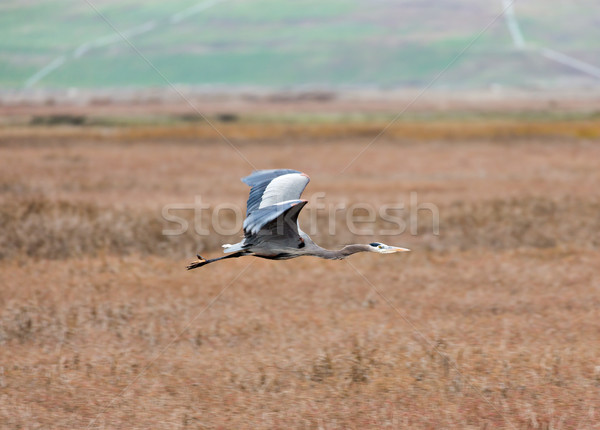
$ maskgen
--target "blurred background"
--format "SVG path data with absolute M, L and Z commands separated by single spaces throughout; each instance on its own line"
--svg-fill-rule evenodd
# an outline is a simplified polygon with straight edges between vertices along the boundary
M 539 0 L 347 1 L 188 0 L 160 1 L 64 0 L 4 1 L 0 3 L 0 421 L 7 428 L 153 427 L 162 428 L 593 428 L 598 421 L 600 366 L 600 189 L 600 5 L 590 0 L 544 2 Z M 346 244 L 378 241 L 414 250 L 405 256 L 362 254 L 341 262 L 307 258 L 278 262 L 247 258 L 229 260 L 187 273 L 184 266 L 200 251 L 204 257 L 220 256 L 221 244 L 240 241 L 233 212 L 213 213 L 220 204 L 244 207 L 249 190 L 238 179 L 262 168 L 294 168 L 312 177 L 303 197 L 326 205 L 322 211 L 306 206 L 299 223 L 322 246 L 336 248 Z M 362 234 L 348 227 L 348 209 L 354 205 L 376 208 L 404 205 L 388 217 L 358 222 Z M 164 234 L 174 227 L 164 213 L 189 223 L 182 235 Z M 193 227 L 199 223 L 210 231 L 202 235 Z M 439 233 L 431 210 L 439 212 Z M 407 230 L 388 233 L 403 222 Z M 194 212 L 200 201 L 209 209 Z M 349 215 L 369 217 L 359 210 Z
M 600 76 L 600 31 L 597 2 L 590 0 L 547 2 L 536 0 L 480 2 L 474 1 L 328 1 L 223 0 L 146 2 L 99 0 L 89 4 L 84 1 L 58 0 L 54 1 L 2 2 L 2 71 L 0 84 L 3 89 L 109 88 L 122 87 L 140 89 L 165 86 L 165 81 L 143 58 L 147 59 L 171 82 L 178 85 L 205 88 L 266 88 L 378 89 L 423 88 L 443 70 L 449 68 L 432 86 L 452 90 L 519 88 L 552 90 L 597 87 Z M 137 55 L 122 36 L 127 37 L 144 56 Z

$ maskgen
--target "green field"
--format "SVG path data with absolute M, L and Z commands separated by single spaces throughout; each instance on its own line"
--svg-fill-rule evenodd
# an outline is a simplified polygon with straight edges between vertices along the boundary
M 556 49 L 594 65 L 600 65 L 600 27 L 596 24 L 600 11 L 600 6 L 592 0 L 583 0 L 573 5 L 565 3 L 548 8 L 547 3 L 537 0 L 516 4 L 515 12 L 526 40 L 527 49 L 518 51 L 514 46 L 505 21 L 501 16 L 457 60 L 452 62 L 502 10 L 502 2 L 484 5 L 474 0 L 402 2 L 328 1 L 225 0 L 221 1 L 178 0 L 169 2 L 132 0 L 118 2 L 106 0 L 85 1 L 63 0 L 21 2 L 9 0 L 0 5 L 0 88 L 33 88 L 166 86 L 166 82 L 112 27 L 128 37 L 134 46 L 173 83 L 191 85 L 226 85 L 280 87 L 311 85 L 336 86 L 417 87 L 427 84 L 451 62 L 451 66 L 434 84 L 441 88 L 480 88 L 495 84 L 509 86 L 549 86 L 593 83 L 599 80 L 543 58 L 536 48 L 545 47 Z M 54 62 L 60 65 L 47 73 L 40 72 Z

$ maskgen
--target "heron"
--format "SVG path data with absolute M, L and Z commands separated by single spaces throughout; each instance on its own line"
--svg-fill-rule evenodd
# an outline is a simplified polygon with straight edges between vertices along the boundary
M 410 251 L 406 248 L 391 246 L 378 242 L 366 244 L 349 244 L 337 250 L 325 249 L 315 244 L 307 234 L 300 229 L 298 222 L 298 214 L 309 201 L 300 198 L 310 179 L 305 173 L 290 169 L 276 169 L 272 170 L 258 170 L 241 180 L 251 187 L 247 204 L 246 218 L 243 223 L 244 238 L 240 243 L 223 245 L 225 256 L 206 260 L 197 254 L 198 259 L 187 266 L 188 271 L 218 261 L 245 256 L 252 256 L 274 260 L 284 260 L 304 256 L 311 256 L 338 261 L 359 252 L 372 252 L 382 254 L 387 254 Z

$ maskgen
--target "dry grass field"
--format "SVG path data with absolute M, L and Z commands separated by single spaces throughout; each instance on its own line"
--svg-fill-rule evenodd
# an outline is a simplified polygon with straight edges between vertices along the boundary
M 165 236 L 162 230 L 173 227 L 160 215 L 165 205 L 192 204 L 197 195 L 213 208 L 225 202 L 243 206 L 249 189 L 237 180 L 253 169 L 232 147 L 201 127 L 5 126 L 0 132 L 0 428 L 315 428 L 451 428 L 578 429 L 600 428 L 600 143 L 596 122 L 447 121 L 398 124 L 347 167 L 378 131 L 363 124 L 293 125 L 293 133 L 282 124 L 216 123 L 256 168 L 286 167 L 302 170 L 311 176 L 306 198 L 323 191 L 328 205 L 366 203 L 375 207 L 403 201 L 407 210 L 396 215 L 418 232 L 381 236 L 390 223 L 377 218 L 371 233 L 354 235 L 346 226 L 343 209 L 330 221 L 326 210 L 302 213 L 301 226 L 316 221 L 315 241 L 328 247 L 377 240 L 414 249 L 409 255 L 358 254 L 342 262 L 307 258 L 278 262 L 249 258 L 221 262 L 188 273 L 184 267 L 200 249 L 204 256 L 218 256 L 221 244 L 236 240 L 239 234 L 199 236 L 191 229 L 179 236 Z M 422 209 L 414 226 L 409 215 L 411 192 L 439 209 L 439 235 L 434 234 L 431 212 Z M 235 225 L 230 212 L 223 212 L 223 225 Z M 178 215 L 193 222 L 191 210 L 179 210 Z M 199 217 L 207 225 L 210 209 Z

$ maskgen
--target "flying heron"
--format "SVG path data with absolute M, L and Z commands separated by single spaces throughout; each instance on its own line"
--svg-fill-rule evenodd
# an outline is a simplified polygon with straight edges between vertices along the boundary
M 328 259 L 342 259 L 359 252 L 373 252 L 384 254 L 409 251 L 409 249 L 391 246 L 376 242 L 368 244 L 350 244 L 338 250 L 327 250 L 314 243 L 308 235 L 301 230 L 298 224 L 298 215 L 307 202 L 299 198 L 310 180 L 306 174 L 290 169 L 258 170 L 241 180 L 251 187 L 247 205 L 246 219 L 243 224 L 244 238 L 240 243 L 223 245 L 225 256 L 207 260 L 198 255 L 198 260 L 187 266 L 188 271 L 216 261 L 245 256 L 253 256 L 275 260 L 282 260 L 305 256 L 312 256 Z

